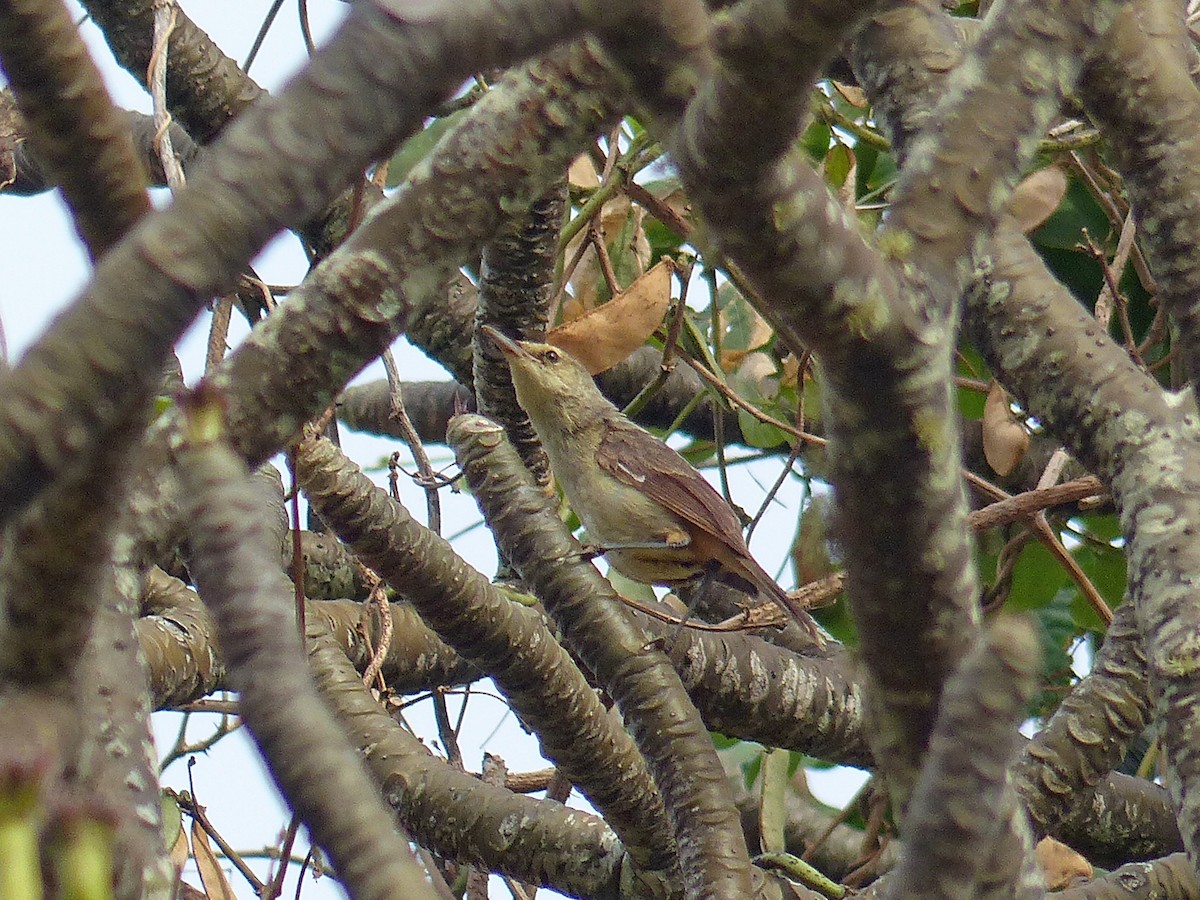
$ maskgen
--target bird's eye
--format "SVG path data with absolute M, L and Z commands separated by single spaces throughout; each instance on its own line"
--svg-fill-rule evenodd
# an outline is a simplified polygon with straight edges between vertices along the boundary
M 544 359 L 549 362 L 554 363 L 559 361 L 561 355 L 555 350 L 547 350 L 544 355 Z

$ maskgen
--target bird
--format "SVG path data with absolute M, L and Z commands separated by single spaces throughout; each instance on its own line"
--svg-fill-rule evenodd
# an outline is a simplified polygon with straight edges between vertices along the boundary
M 481 326 L 508 361 L 518 403 L 528 415 L 550 461 L 550 467 L 593 544 L 603 551 L 614 570 L 639 583 L 675 586 L 703 577 L 714 577 L 749 594 L 768 598 L 816 638 L 816 623 L 753 558 L 746 543 L 738 516 L 702 475 L 667 444 L 627 418 L 599 390 L 587 369 L 569 353 L 550 344 L 511 339 L 490 326 Z

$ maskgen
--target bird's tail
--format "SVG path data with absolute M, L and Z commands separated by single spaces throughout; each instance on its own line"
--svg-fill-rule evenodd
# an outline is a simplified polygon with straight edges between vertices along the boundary
M 819 626 L 808 612 L 804 601 L 791 596 L 760 566 L 751 557 L 744 560 L 737 560 L 735 564 L 726 563 L 727 569 L 732 571 L 760 596 L 773 602 L 815 640 L 819 641 Z

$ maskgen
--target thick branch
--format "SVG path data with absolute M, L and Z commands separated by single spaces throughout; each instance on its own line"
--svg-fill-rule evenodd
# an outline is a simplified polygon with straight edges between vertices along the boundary
M 1035 827 L 1043 834 L 1052 831 L 1069 810 L 1072 801 L 1097 784 L 1122 758 L 1129 741 L 1145 728 L 1151 710 L 1145 658 L 1136 629 L 1133 603 L 1120 605 L 1090 672 L 1065 698 L 1049 722 L 1029 744 L 1015 769 L 1014 778 Z
M 1158 296 L 1179 328 L 1177 343 L 1195 392 L 1200 386 L 1200 255 L 1195 252 L 1200 239 L 1200 93 L 1189 74 L 1186 47 L 1190 46 L 1180 6 L 1168 0 L 1141 0 L 1126 7 L 1097 49 L 1097 55 L 1088 65 L 1079 85 L 1089 113 L 1109 140 L 1133 205 L 1139 232 L 1159 286 Z
M 0 4 L 0 61 L 30 131 L 30 142 L 51 179 L 61 186 L 78 230 L 94 260 L 109 248 L 151 207 L 145 189 L 145 169 L 135 155 L 125 114 L 113 107 L 99 71 L 88 52 L 66 7 L 58 0 L 13 0 Z
M 614 699 L 638 745 L 646 757 L 670 815 L 689 897 L 747 897 L 753 891 L 751 866 L 731 794 L 705 728 L 666 659 L 625 616 L 610 584 L 589 564 L 579 558 L 581 548 L 566 530 L 543 491 L 537 488 L 499 426 L 479 416 L 460 416 L 451 423 L 449 438 L 470 485 L 509 560 L 526 582 L 532 585 L 564 632 L 564 641 L 593 673 Z
M 480 325 L 489 325 L 516 339 L 542 341 L 547 330 L 553 289 L 555 255 L 565 207 L 566 185 L 562 182 L 532 206 L 524 217 L 509 222 L 484 250 L 481 268 L 474 345 L 474 382 L 478 412 L 505 425 L 509 437 L 538 481 L 549 487 L 550 479 L 549 461 L 524 410 L 517 404 L 508 365 L 496 343 L 479 331 Z
M 191 498 L 191 567 L 203 597 L 214 613 L 229 666 L 231 683 L 240 693 L 240 712 L 254 735 L 277 784 L 330 857 L 351 893 L 356 897 L 389 898 L 433 896 L 408 847 L 391 827 L 391 816 L 346 737 L 315 690 L 296 630 L 291 590 L 277 564 L 277 555 L 242 461 L 212 439 L 210 422 L 217 418 L 213 406 L 197 409 L 190 443 L 183 448 L 183 473 Z
M 939 686 L 967 647 L 974 627 L 977 590 L 965 525 L 966 503 L 958 478 L 958 445 L 950 386 L 951 333 L 945 322 L 922 315 L 921 286 L 903 287 L 798 150 L 784 152 L 798 123 L 798 105 L 790 103 L 767 143 L 777 151 L 758 157 L 759 129 L 737 129 L 742 106 L 760 102 L 762 60 L 774 59 L 731 40 L 722 50 L 714 76 L 702 86 L 684 121 L 666 142 L 719 247 L 735 260 L 759 290 L 761 311 L 792 350 L 810 348 L 819 354 L 830 398 L 831 475 L 839 505 L 837 520 L 850 580 L 850 595 L 873 684 L 884 699 L 885 719 L 875 731 L 877 753 L 902 803 L 913 780 L 932 724 Z M 815 35 L 823 38 L 851 25 L 868 7 L 855 8 L 849 14 L 840 6 L 823 10 Z M 644 98 L 671 127 L 673 102 L 650 80 L 638 80 Z M 789 6 L 796 23 L 777 36 L 747 18 L 747 27 L 765 40 L 802 39 L 808 19 Z M 785 72 L 773 71 L 768 81 L 811 75 L 822 56 L 813 46 L 815 59 L 800 53 Z M 614 52 L 630 67 L 637 49 L 615 43 Z M 743 153 L 765 165 L 742 168 Z M 690 64 L 703 71 L 703 59 Z
M 383 790 L 384 797 L 416 840 L 434 852 L 577 897 L 617 897 L 623 884 L 640 885 L 626 868 L 629 860 L 616 837 L 599 818 L 551 801 L 539 801 L 513 794 L 454 768 L 429 753 L 428 749 L 393 720 L 370 694 L 339 648 L 325 636 L 312 633 L 309 645 L 310 662 L 318 685 Z
M 899 256 L 956 287 L 967 279 L 975 246 L 994 228 L 1022 172 L 1066 92 L 1075 85 L 1084 56 L 1106 30 L 1120 5 L 1116 0 L 1058 0 L 1054 2 L 1009 2 L 995 8 L 961 66 L 954 71 L 929 123 L 911 147 L 893 201 L 891 216 L 881 240 L 916 241 Z M 956 289 L 946 299 L 957 301 Z M 947 315 L 952 305 L 939 310 Z
M 454 553 L 449 544 L 420 524 L 327 441 L 308 438 L 297 448 L 297 475 L 321 515 L 367 564 L 415 606 L 429 625 L 466 658 L 493 677 L 523 721 L 538 735 L 544 753 L 597 807 L 644 868 L 668 868 L 674 855 L 660 798 L 632 741 L 610 716 L 578 669 L 538 617 L 530 616 Z
M 1113 486 L 1129 548 L 1130 591 L 1137 600 L 1138 623 L 1146 647 L 1152 684 L 1170 724 L 1164 727 L 1165 760 L 1185 842 L 1194 850 L 1200 845 L 1200 800 L 1193 800 L 1200 777 L 1200 755 L 1184 735 L 1193 733 L 1198 715 L 1196 646 L 1188 638 L 1200 625 L 1200 613 L 1189 585 L 1200 561 L 1200 536 L 1193 525 L 1200 510 L 1195 500 L 1200 457 L 1195 442 L 1196 421 L 1189 412 L 1190 400 L 1166 396 L 1155 382 L 1143 374 L 1050 274 L 1012 223 L 1002 222 L 987 252 L 987 264 L 967 295 L 968 321 L 994 372 L 1086 466 Z M 931 103 L 930 96 L 908 98 L 912 104 Z
M 223 134 L 220 151 L 207 154 L 174 205 L 156 214 L 105 258 L 87 291 L 0 383 L 7 402 L 0 411 L 0 514 L 8 516 L 28 502 L 54 476 L 92 448 L 114 416 L 147 403 L 170 347 L 194 317 L 202 300 L 219 290 L 279 228 L 310 218 L 366 164 L 420 124 L 423 113 L 474 67 L 508 61 L 561 35 L 566 23 L 552 15 L 519 24 L 519 34 L 506 34 L 491 20 L 432 21 L 409 25 L 386 17 L 369 6 L 356 6 L 336 37 L 280 95 L 258 104 Z
M 1032 629 L 1021 621 L 1001 619 L 995 623 L 945 686 L 939 716 L 930 741 L 929 754 L 913 795 L 905 830 L 907 846 L 895 871 L 888 897 L 950 898 L 971 896 L 981 887 L 979 880 L 1006 835 L 1006 826 L 1015 809 L 1006 771 L 1019 746 L 1018 726 L 1023 718 L 1039 666 L 1039 649 Z

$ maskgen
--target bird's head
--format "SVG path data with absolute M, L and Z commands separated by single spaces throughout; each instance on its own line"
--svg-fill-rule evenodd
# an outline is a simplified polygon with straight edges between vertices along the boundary
M 512 340 L 490 326 L 483 326 L 484 331 L 503 352 L 509 365 L 518 401 L 537 426 L 556 419 L 568 426 L 584 424 L 598 413 L 612 407 L 595 386 L 592 377 L 581 363 L 567 352 L 550 344 Z

